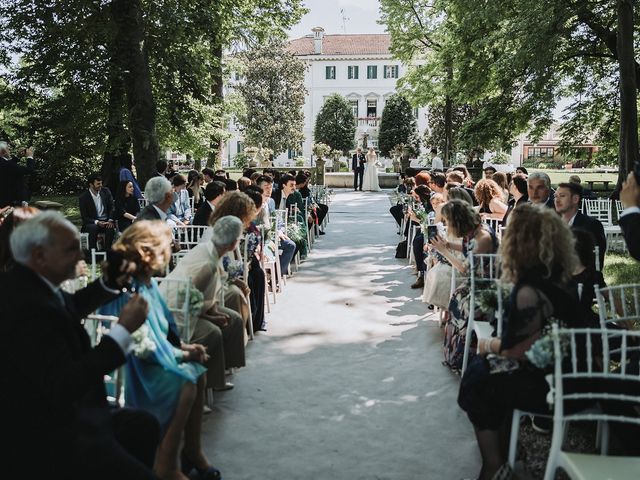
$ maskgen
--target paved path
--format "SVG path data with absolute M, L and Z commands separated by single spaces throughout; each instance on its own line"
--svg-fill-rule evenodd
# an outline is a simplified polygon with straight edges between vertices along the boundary
M 203 435 L 206 451 L 228 480 L 252 479 L 279 480 L 459 479 L 473 476 L 480 468 L 470 423 L 455 404 L 459 379 L 441 364 L 441 332 L 414 291 L 409 288 L 414 278 L 406 261 L 393 258 L 397 239 L 386 193 L 340 191 L 333 199 L 327 235 L 320 237 L 298 274 L 287 284 L 268 317 L 268 333 L 259 335 L 248 346 L 248 365 L 234 376 L 235 390 L 217 394 L 214 412 L 206 416 Z

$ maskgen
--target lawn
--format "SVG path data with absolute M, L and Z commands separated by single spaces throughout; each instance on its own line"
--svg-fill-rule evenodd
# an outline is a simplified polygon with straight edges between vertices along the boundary
M 606 283 L 610 286 L 640 282 L 640 263 L 633 259 L 628 254 L 608 253 L 605 258 L 605 263 L 603 271 Z
M 63 205 L 61 211 L 67 218 L 79 228 L 81 227 L 81 219 L 78 202 L 78 196 L 34 196 L 30 202 L 32 205 L 39 201 L 50 201 L 59 203 Z

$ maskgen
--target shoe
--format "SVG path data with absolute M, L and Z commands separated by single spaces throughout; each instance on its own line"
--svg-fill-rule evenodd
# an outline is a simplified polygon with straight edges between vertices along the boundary
M 553 425 L 553 421 L 551 417 L 538 416 L 534 416 L 530 416 L 531 420 L 531 425 L 533 429 L 539 433 L 544 434 L 550 434 L 552 430 Z
M 423 276 L 419 276 L 421 277 L 418 277 L 415 283 L 411 285 L 411 288 L 414 289 L 419 289 L 424 288 L 424 280 Z
M 185 455 L 184 451 L 182 451 L 180 456 L 181 458 L 181 469 L 182 473 L 188 476 L 194 470 L 196 470 L 199 479 L 204 480 L 222 480 L 221 472 L 213 466 L 209 466 L 208 468 L 202 470 L 197 468 L 193 462 Z
M 233 384 L 230 382 L 225 382 L 225 385 L 222 387 L 213 387 L 213 390 L 216 391 L 226 391 L 230 390 L 234 388 L 234 384 Z
M 430 304 L 426 307 L 430 310 L 434 310 L 434 305 L 432 304 Z
M 319 235 L 325 235 L 326 233 L 327 232 L 321 231 L 319 231 Z

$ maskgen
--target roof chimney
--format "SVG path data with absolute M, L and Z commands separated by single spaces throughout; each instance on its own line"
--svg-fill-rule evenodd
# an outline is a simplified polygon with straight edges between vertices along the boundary
M 311 30 L 314 34 L 314 46 L 315 54 L 322 54 L 322 46 L 324 34 L 324 29 L 321 27 L 316 27 Z

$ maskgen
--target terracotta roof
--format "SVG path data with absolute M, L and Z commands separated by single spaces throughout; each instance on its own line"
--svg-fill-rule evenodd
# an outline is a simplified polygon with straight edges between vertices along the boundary
M 324 35 L 323 42 L 322 55 L 359 55 L 363 54 L 376 55 L 386 55 L 390 54 L 390 34 L 338 34 L 334 35 Z M 315 55 L 314 42 L 314 38 L 310 36 L 300 38 L 289 41 L 289 51 L 298 56 Z

